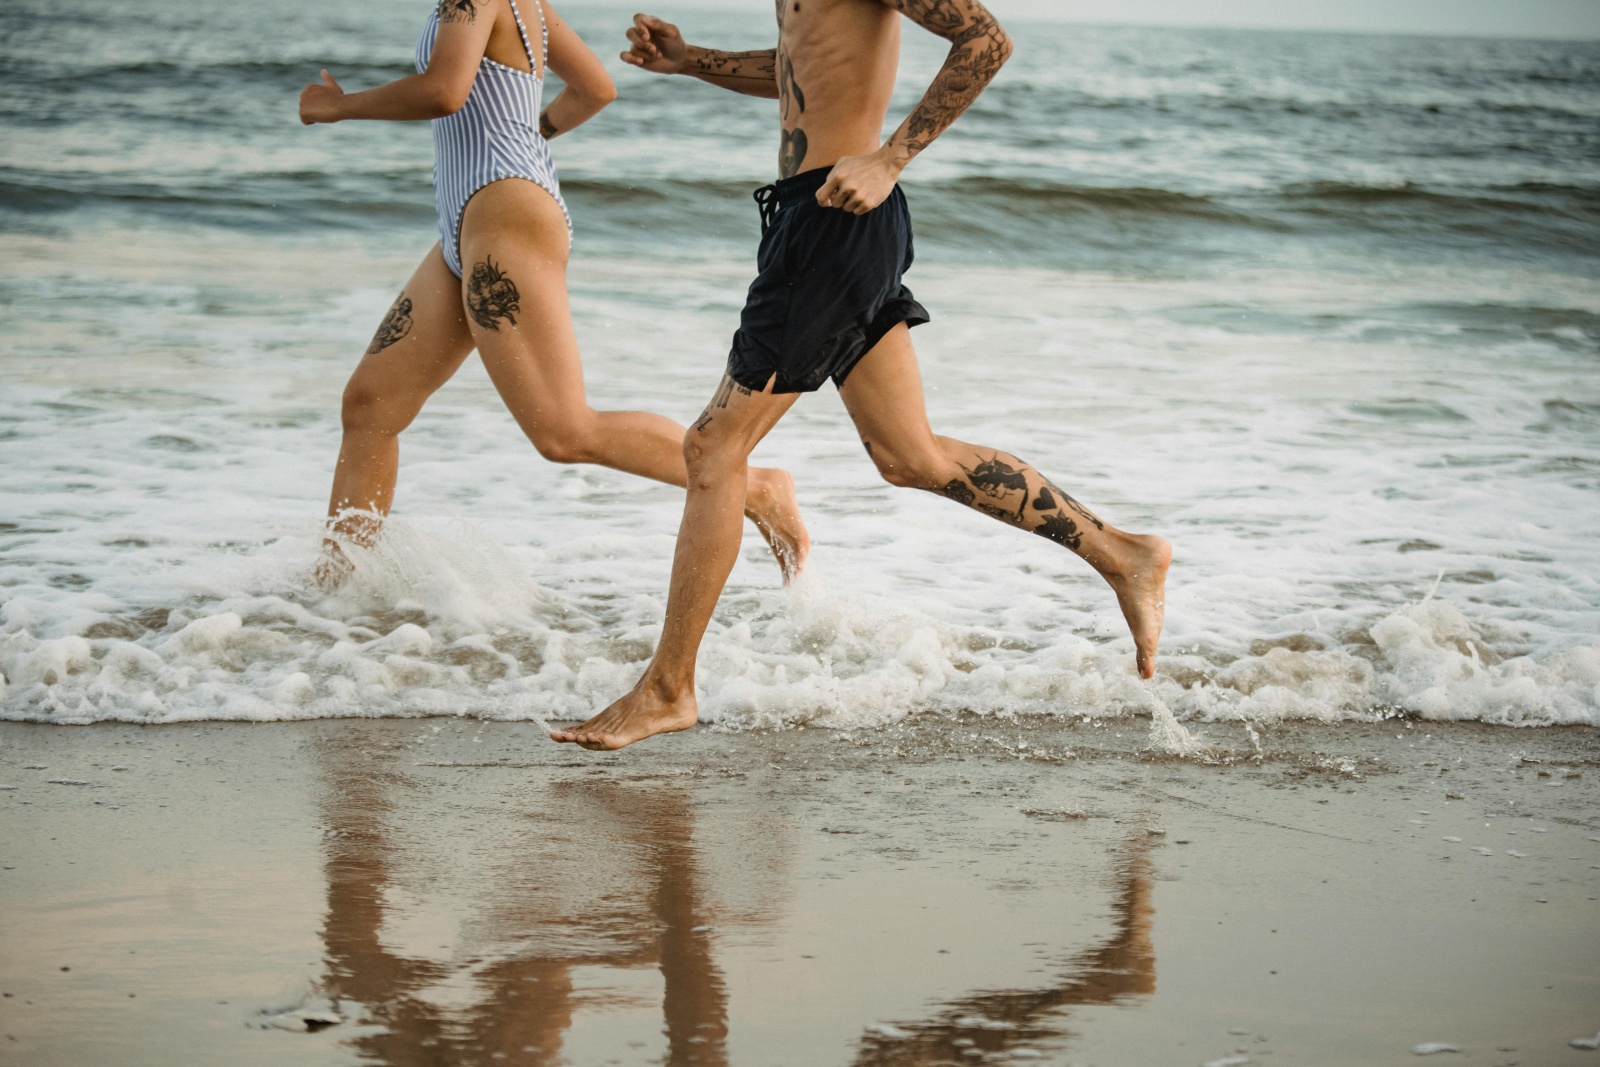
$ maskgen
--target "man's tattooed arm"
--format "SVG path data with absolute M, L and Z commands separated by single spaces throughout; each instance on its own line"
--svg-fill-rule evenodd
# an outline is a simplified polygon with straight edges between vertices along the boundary
M 927 146 L 955 121 L 986 87 L 1013 52 L 1012 42 L 1000 25 L 978 0 L 883 0 L 920 25 L 951 43 L 947 59 L 918 105 L 885 144 L 902 166 Z
M 740 52 L 727 52 L 691 46 L 687 51 L 681 73 L 692 76 L 714 85 L 744 94 L 766 98 L 777 98 L 779 94 L 776 49 L 769 49 Z

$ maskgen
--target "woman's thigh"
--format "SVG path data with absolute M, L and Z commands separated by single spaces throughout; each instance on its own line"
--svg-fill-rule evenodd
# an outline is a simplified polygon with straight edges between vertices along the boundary
M 453 375 L 473 349 L 473 338 L 462 307 L 459 279 L 447 267 L 437 244 L 417 268 L 386 315 L 351 378 L 346 391 L 346 404 L 372 408 L 374 414 L 411 420 L 427 399 Z
M 580 358 L 568 302 L 566 271 L 569 238 L 564 215 L 548 192 L 526 179 L 506 179 L 485 187 L 472 198 L 464 212 L 461 233 L 462 278 L 461 295 L 471 333 L 490 376 L 511 411 L 525 429 L 555 424 L 587 412 Z

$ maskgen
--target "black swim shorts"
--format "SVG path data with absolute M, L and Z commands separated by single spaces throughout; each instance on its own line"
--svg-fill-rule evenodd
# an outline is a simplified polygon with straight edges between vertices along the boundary
M 758 276 L 751 285 L 729 357 L 727 373 L 739 385 L 760 392 L 776 374 L 775 393 L 815 391 L 830 377 L 840 386 L 857 363 L 892 328 L 903 321 L 912 327 L 930 321 L 927 312 L 900 280 L 913 261 L 911 221 L 905 198 L 898 185 L 881 205 L 862 216 L 819 205 L 814 196 L 827 179 L 829 167 L 805 172 L 757 191 L 755 197 L 762 210 L 763 231 L 758 254 Z

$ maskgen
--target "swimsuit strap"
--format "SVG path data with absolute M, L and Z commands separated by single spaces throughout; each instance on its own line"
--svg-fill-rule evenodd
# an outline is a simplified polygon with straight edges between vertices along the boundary
M 548 20 L 542 6 L 542 0 L 534 0 L 535 6 L 539 11 L 542 35 L 542 47 L 543 63 L 540 70 L 547 68 L 549 56 L 549 33 Z
M 524 23 L 514 0 L 508 0 L 518 29 L 519 35 L 531 67 L 536 67 L 535 76 L 542 79 L 544 68 L 544 64 L 535 61 Z M 547 59 L 548 53 L 548 27 L 544 27 L 545 46 L 544 50 Z M 541 25 L 545 22 L 543 10 L 539 6 Z M 536 8 L 539 0 L 534 0 Z

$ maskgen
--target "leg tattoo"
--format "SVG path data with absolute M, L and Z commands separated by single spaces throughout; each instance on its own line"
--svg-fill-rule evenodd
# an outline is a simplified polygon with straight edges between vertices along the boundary
M 407 336 L 412 329 L 413 323 L 411 315 L 413 308 L 413 301 L 402 293 L 386 315 L 365 354 L 374 355 Z
M 726 409 L 735 391 L 740 395 L 745 396 L 753 395 L 753 390 L 738 383 L 729 376 L 725 375 L 712 401 L 704 410 L 692 427 L 697 431 L 703 431 L 713 420 L 712 409 L 722 410 Z
M 983 461 L 974 469 L 965 468 L 970 482 L 978 491 L 991 498 L 1000 499 L 1012 492 L 1021 490 L 1023 497 L 1017 508 L 1017 518 L 1021 520 L 1028 495 L 1027 482 L 1022 472 L 1004 460 L 996 453 L 991 459 Z
M 963 479 L 952 479 L 939 491 L 945 496 L 965 506 L 972 506 L 977 496 L 972 489 Z
M 500 319 L 504 319 L 513 325 L 517 324 L 513 313 L 520 311 L 520 293 L 515 283 L 493 263 L 492 258 L 486 256 L 484 261 L 474 266 L 467 287 L 466 303 L 474 321 L 487 330 L 498 332 Z
M 934 492 L 1012 525 L 1047 538 L 1075 552 L 1081 552 L 1085 523 L 1103 531 L 1104 523 L 1078 501 L 1037 471 L 1013 457 L 995 451 L 987 458 L 978 455 L 975 467 L 959 464 L 966 477 L 952 479 Z

